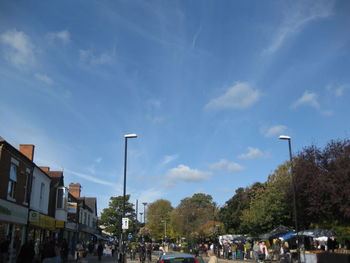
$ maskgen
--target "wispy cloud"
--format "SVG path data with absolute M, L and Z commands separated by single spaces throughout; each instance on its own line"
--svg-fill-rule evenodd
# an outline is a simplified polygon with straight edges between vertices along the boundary
M 345 91 L 348 90 L 350 90 L 350 84 L 341 84 L 339 85 L 327 85 L 326 88 L 327 90 L 332 92 L 333 93 L 335 97 L 341 97 L 343 96 Z
M 168 155 L 164 156 L 163 161 L 162 159 L 161 165 L 166 165 L 172 162 L 178 158 L 179 157 L 176 153 L 175 155 Z
M 234 162 L 231 162 L 225 159 L 222 159 L 216 163 L 209 165 L 210 169 L 215 170 L 225 170 L 234 173 L 244 170 L 245 168 L 239 164 Z
M 237 82 L 224 93 L 223 95 L 213 99 L 204 107 L 210 109 L 242 109 L 247 108 L 257 102 L 261 95 L 260 91 L 252 88 L 250 84 L 246 82 Z
M 305 91 L 303 95 L 295 101 L 292 105 L 293 108 L 296 108 L 300 106 L 304 106 L 305 105 L 310 106 L 316 109 L 320 109 L 320 105 L 318 101 L 318 95 L 315 93 L 307 91 Z
M 68 30 L 63 30 L 61 31 L 55 32 L 51 32 L 46 35 L 46 38 L 51 42 L 59 42 L 65 45 L 69 43 L 71 41 L 70 36 L 70 34 Z
M 79 50 L 80 61 L 84 64 L 92 65 L 93 66 L 109 64 L 113 61 L 115 54 L 115 50 L 111 51 L 106 51 L 99 54 L 95 54 L 95 52 L 91 50 Z
M 263 127 L 261 130 L 261 131 L 265 137 L 274 137 L 282 134 L 287 130 L 287 126 L 283 125 L 275 125 L 273 126 L 267 127 Z
M 30 67 L 35 64 L 34 47 L 30 39 L 24 32 L 13 29 L 6 32 L 0 35 L 0 41 L 2 44 L 5 58 L 12 64 L 16 67 L 22 69 L 26 67 Z
M 33 76 L 35 76 L 35 78 L 48 85 L 50 85 L 54 83 L 52 79 L 48 76 L 45 74 L 37 73 Z
M 302 30 L 309 23 L 320 19 L 330 17 L 333 13 L 333 7 L 334 1 L 325 0 L 315 1 L 309 0 L 311 1 L 293 1 L 293 6 L 288 8 L 281 24 L 278 28 L 271 42 L 268 47 L 263 50 L 263 54 L 270 54 L 274 53 L 280 49 L 284 45 L 285 41 Z
M 95 176 L 88 175 L 84 173 L 73 171 L 69 169 L 65 169 L 64 172 L 66 172 L 78 177 L 86 180 L 91 182 L 103 185 L 105 185 L 117 188 L 120 185 L 113 183 L 109 182 L 111 181 L 106 181 L 95 177 Z
M 263 152 L 259 149 L 258 148 L 248 147 L 248 151 L 245 153 L 239 155 L 238 158 L 243 159 L 258 159 L 263 158 L 267 156 L 267 154 Z
M 308 106 L 313 108 L 317 110 L 322 114 L 326 116 L 330 116 L 334 113 L 332 111 L 328 110 L 324 110 L 322 109 L 318 100 L 318 96 L 317 94 L 313 92 L 305 91 L 302 96 L 295 101 L 291 106 L 293 108 L 297 108 L 303 106 Z
M 212 173 L 208 172 L 201 171 L 196 169 L 193 169 L 185 165 L 182 164 L 177 167 L 170 169 L 165 176 L 166 180 L 166 185 L 169 186 L 173 186 L 178 182 L 182 181 L 187 182 L 199 182 L 207 180 L 212 176 Z

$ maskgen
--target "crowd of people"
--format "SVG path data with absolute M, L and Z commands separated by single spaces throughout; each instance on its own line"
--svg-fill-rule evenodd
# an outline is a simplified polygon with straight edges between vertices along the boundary
M 272 245 L 268 247 L 265 241 L 248 241 L 234 242 L 230 243 L 228 242 L 224 242 L 221 244 L 206 244 L 204 243 L 195 245 L 194 251 L 197 256 L 210 256 L 215 254 L 218 258 L 237 260 L 253 259 L 257 262 L 268 258 L 270 259 L 277 260 L 283 259 L 287 262 L 290 262 L 291 256 L 288 242 L 282 242 L 278 239 L 274 239 Z

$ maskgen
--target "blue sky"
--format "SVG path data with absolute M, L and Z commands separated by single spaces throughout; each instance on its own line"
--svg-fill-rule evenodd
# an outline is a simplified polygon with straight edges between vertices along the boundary
M 245 187 L 257 181 L 265 181 L 268 175 L 289 157 L 287 143 L 277 139 L 280 134 L 291 135 L 294 153 L 311 144 L 323 146 L 331 139 L 349 138 L 350 124 L 348 120 L 350 91 L 350 1 L 147 1 L 131 0 L 109 1 L 18 1 L 2 0 L 0 6 L 0 135 L 17 147 L 21 143 L 36 144 L 35 161 L 38 165 L 50 166 L 52 170 L 64 170 L 65 183 L 81 182 L 84 196 L 98 196 L 98 210 L 105 208 L 111 195 L 121 195 L 124 158 L 124 134 L 137 133 L 140 137 L 129 140 L 127 190 L 133 201 L 150 202 L 160 198 L 169 199 L 176 207 L 180 200 L 197 192 L 210 193 L 219 205 L 223 205 L 238 187 Z

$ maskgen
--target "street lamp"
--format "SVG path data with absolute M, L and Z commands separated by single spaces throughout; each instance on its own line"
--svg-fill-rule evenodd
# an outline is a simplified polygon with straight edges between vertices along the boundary
M 146 209 L 146 205 L 149 203 L 146 202 L 141 203 L 144 205 L 144 225 L 145 223 Z
M 300 262 L 299 245 L 299 239 L 298 230 L 299 232 L 298 225 L 297 214 L 296 195 L 296 186 L 294 173 L 293 168 L 293 160 L 291 144 L 291 137 L 286 135 L 281 135 L 280 134 L 279 139 L 288 141 L 289 150 L 290 162 L 290 171 L 292 180 L 293 190 L 293 201 L 294 219 L 295 227 L 297 243 L 297 250 L 298 262 Z
M 125 142 L 124 162 L 124 175 L 123 194 L 123 208 L 121 221 L 125 216 L 126 196 L 126 184 L 127 164 L 127 143 L 128 139 L 133 138 L 137 138 L 137 135 L 135 134 L 126 134 L 125 136 L 124 134 Z M 120 263 L 124 263 L 125 261 L 125 254 L 123 242 L 123 237 L 122 220 L 121 223 L 121 231 L 119 243 L 119 249 L 120 253 L 119 260 Z

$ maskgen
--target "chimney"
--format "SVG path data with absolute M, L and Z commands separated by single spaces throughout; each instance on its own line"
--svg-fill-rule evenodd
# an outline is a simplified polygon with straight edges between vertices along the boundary
M 69 186 L 69 193 L 73 195 L 75 198 L 79 198 L 80 197 L 81 189 L 81 185 L 78 183 L 70 183 Z
M 50 168 L 45 166 L 40 166 L 39 168 L 45 172 L 49 172 L 50 170 Z
M 20 149 L 19 149 L 22 154 L 23 154 L 32 161 L 33 161 L 34 155 L 34 150 L 35 146 L 31 144 L 20 144 Z

